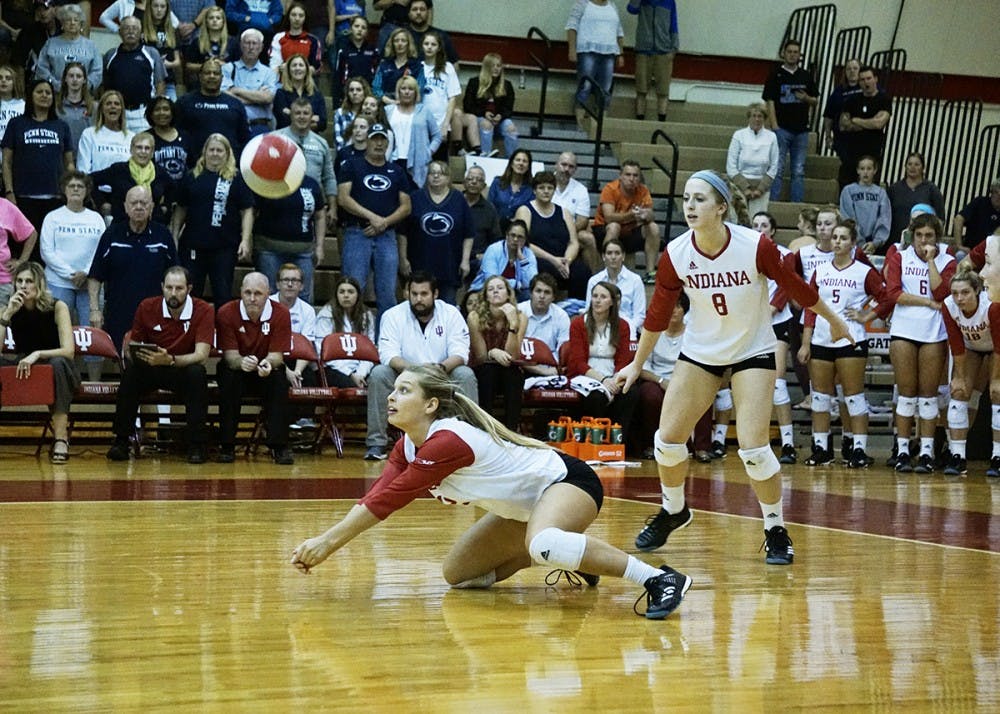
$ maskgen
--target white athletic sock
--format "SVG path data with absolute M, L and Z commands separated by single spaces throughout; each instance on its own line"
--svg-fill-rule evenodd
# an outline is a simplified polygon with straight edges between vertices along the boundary
M 994 440 L 993 444 L 992 457 L 1000 457 L 1000 442 Z
M 920 437 L 920 452 L 919 450 L 920 457 L 925 455 L 934 456 L 934 437 Z
M 901 455 L 905 454 L 909 455 L 909 439 L 902 437 L 897 437 L 897 453 Z
M 713 428 L 713 434 L 712 438 L 713 440 L 724 444 L 726 440 L 726 436 L 728 432 L 728 424 L 716 424 Z
M 782 502 L 780 499 L 776 504 L 766 504 L 759 501 L 764 521 L 764 526 L 765 530 L 769 530 L 775 526 L 784 526 Z
M 672 487 L 661 485 L 662 508 L 668 513 L 672 515 L 678 513 L 683 510 L 686 502 L 684 492 L 684 484 Z
M 825 450 L 827 449 L 829 438 L 829 432 L 813 432 L 813 443 L 817 445 L 821 448 Z
M 867 451 L 867 444 L 868 434 L 855 434 L 853 437 L 853 448 L 857 449 L 859 448 L 863 450 L 863 451 Z
M 794 446 L 794 426 L 790 424 L 788 425 L 780 425 L 779 427 L 782 445 Z
M 949 449 L 952 454 L 961 458 L 966 458 L 966 440 L 950 440 Z
M 650 578 L 663 574 L 663 571 L 644 562 L 629 554 L 623 578 L 641 586 Z

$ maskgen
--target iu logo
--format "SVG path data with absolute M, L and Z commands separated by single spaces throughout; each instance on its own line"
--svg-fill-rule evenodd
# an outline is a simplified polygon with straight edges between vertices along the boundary
M 435 334 L 439 337 L 441 337 L 442 336 L 444 331 L 442 326 L 438 325 L 435 330 Z
M 343 333 L 339 339 L 341 347 L 345 354 L 349 357 L 353 355 L 357 348 L 357 340 L 355 335 L 348 333 Z
M 269 335 L 270 331 L 270 326 L 269 322 L 262 322 L 261 326 L 261 330 L 262 334 L 267 335 Z
M 184 321 L 183 324 L 183 330 L 185 334 L 189 331 L 191 323 L 190 321 Z
M 16 348 L 16 344 L 12 335 L 12 331 L 8 328 L 5 333 L 4 345 L 7 351 L 14 352 Z
M 84 327 L 79 327 L 73 331 L 73 334 L 75 343 L 81 352 L 86 353 L 92 345 L 93 339 L 93 333 L 88 329 Z
M 524 358 L 528 360 L 532 360 L 535 353 L 534 344 L 531 340 L 527 339 L 523 339 L 521 346 L 521 354 Z

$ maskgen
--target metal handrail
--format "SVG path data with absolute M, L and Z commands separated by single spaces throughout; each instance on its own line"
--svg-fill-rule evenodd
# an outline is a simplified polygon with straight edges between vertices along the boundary
M 539 102 L 539 108 L 535 126 L 531 128 L 531 133 L 534 138 L 542 135 L 544 120 L 548 81 L 549 77 L 549 61 L 552 45 L 550 40 L 540 28 L 533 26 L 527 32 L 527 40 L 535 36 L 542 40 L 545 44 L 545 60 L 540 59 L 532 50 L 528 54 L 530 59 L 539 68 L 541 75 L 541 88 Z
M 609 103 L 611 95 L 602 88 L 591 75 L 585 75 L 579 79 L 577 87 L 577 97 L 582 92 L 586 82 L 590 84 L 592 90 L 589 96 L 590 102 L 586 103 L 577 102 L 586 115 L 594 119 L 596 123 L 593 154 L 594 159 L 590 184 L 590 189 L 595 191 L 599 190 L 598 177 L 603 131 L 603 123 L 605 112 L 605 108 Z M 587 104 L 596 104 L 595 109 Z
M 656 129 L 651 136 L 650 143 L 655 145 L 660 137 L 672 147 L 672 158 L 671 167 L 668 169 L 658 157 L 653 157 L 653 163 L 669 177 L 669 190 L 666 214 L 666 230 L 665 240 L 669 242 L 670 230 L 672 223 L 679 162 L 679 144 L 661 129 Z

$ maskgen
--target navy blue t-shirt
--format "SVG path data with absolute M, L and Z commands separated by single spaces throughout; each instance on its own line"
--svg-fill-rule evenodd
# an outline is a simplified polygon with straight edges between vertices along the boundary
M 305 176 L 299 189 L 286 197 L 278 199 L 258 198 L 257 202 L 259 209 L 254 228 L 255 233 L 276 240 L 305 243 L 312 244 L 314 237 L 314 218 L 315 212 L 325 207 L 325 200 L 323 192 L 318 183 L 311 177 Z
M 64 167 L 64 154 L 73 151 L 70 128 L 61 118 L 38 122 L 24 114 L 10 119 L 0 147 L 13 150 L 13 189 L 16 196 L 31 197 L 51 197 L 61 195 L 59 184 Z
M 178 186 L 175 198 L 177 204 L 187 209 L 184 231 L 180 238 L 180 250 L 203 249 L 215 249 L 238 246 L 241 238 L 241 211 L 255 205 L 254 195 L 238 172 L 232 180 L 222 179 L 217 173 L 206 170 L 196 177 L 190 172 Z
M 343 173 L 339 177 L 340 184 L 351 183 L 350 196 L 362 206 L 382 217 L 388 217 L 400 207 L 400 193 L 406 193 L 410 185 L 409 178 L 404 169 L 394 162 L 388 161 L 382 166 L 374 166 L 367 161 L 363 155 L 347 162 L 343 166 Z M 344 211 L 344 225 L 367 225 L 367 220 Z
M 173 141 L 168 141 L 151 131 L 155 142 L 153 160 L 157 167 L 163 169 L 172 181 L 179 182 L 184 176 L 187 170 L 189 157 L 192 152 L 189 140 L 184 132 L 178 131 L 178 135 Z
M 474 238 L 475 226 L 471 210 L 462 193 L 453 189 L 440 204 L 433 202 L 426 187 L 412 194 L 412 211 L 407 223 L 407 256 L 410 261 L 412 270 L 425 270 L 435 275 L 440 285 L 455 286 L 460 285 L 460 266 L 463 240 Z
M 249 128 L 245 110 L 241 102 L 233 96 L 224 93 L 217 96 L 206 96 L 199 91 L 186 93 L 178 101 L 175 108 L 175 127 L 186 133 L 190 141 L 188 163 L 191 168 L 200 156 L 206 139 L 211 133 L 219 133 L 227 138 L 237 156 L 249 139 Z

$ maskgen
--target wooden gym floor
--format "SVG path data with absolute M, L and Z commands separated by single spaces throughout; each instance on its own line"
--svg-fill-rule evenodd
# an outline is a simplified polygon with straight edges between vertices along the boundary
M 607 578 L 595 589 L 544 586 L 545 570 L 534 568 L 485 592 L 450 591 L 440 576 L 440 561 L 452 541 L 474 520 L 474 511 L 422 499 L 366 534 L 305 577 L 286 564 L 292 547 L 344 513 L 381 470 L 352 447 L 347 458 L 298 456 L 295 467 L 275 467 L 265 458 L 191 467 L 176 457 L 146 458 L 130 464 L 111 464 L 94 451 L 75 454 L 66 467 L 31 457 L 31 447 L 7 447 L 0 455 L 0 711 L 257 711 L 526 712 L 866 710 L 1000 711 L 1000 482 L 985 480 L 983 463 L 973 463 L 968 477 L 897 475 L 881 467 L 860 473 L 840 468 L 786 467 L 786 510 L 797 558 L 790 568 L 764 565 L 759 511 L 736 456 L 693 468 L 687 491 L 696 518 L 659 552 L 640 556 L 656 565 L 666 562 L 691 575 L 695 582 L 679 610 L 665 621 L 647 621 L 631 611 L 640 589 L 624 581 Z M 653 463 L 600 470 L 609 498 L 590 532 L 627 549 L 659 498 Z

